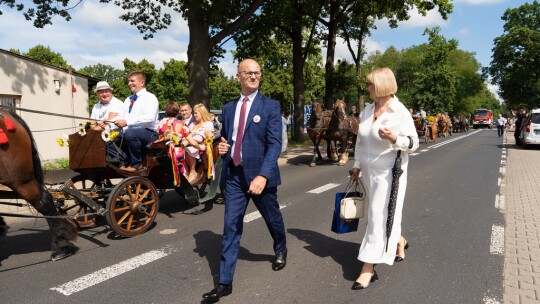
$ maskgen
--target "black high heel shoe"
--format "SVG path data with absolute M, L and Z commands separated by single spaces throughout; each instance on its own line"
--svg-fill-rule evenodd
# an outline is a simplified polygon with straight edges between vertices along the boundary
M 404 260 L 405 258 L 405 256 L 399 256 L 398 254 L 395 258 L 395 262 L 400 262 Z M 409 244 L 407 240 L 405 240 L 405 243 L 404 250 L 407 250 L 409 248 Z
M 358 290 L 365 289 L 369 287 L 369 285 L 364 287 L 363 284 L 356 281 L 355 281 L 352 286 L 351 289 L 354 290 Z M 370 283 L 377 281 L 379 279 L 376 271 L 374 271 L 372 276 L 370 280 Z

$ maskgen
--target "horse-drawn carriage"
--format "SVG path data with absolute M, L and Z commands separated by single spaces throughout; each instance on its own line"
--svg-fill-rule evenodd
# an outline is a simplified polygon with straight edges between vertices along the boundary
M 0 151 L 0 183 L 13 191 L 1 191 L 0 198 L 9 199 L 22 198 L 31 204 L 47 219 L 53 238 L 53 260 L 64 258 L 74 253 L 77 247 L 70 242 L 76 237 L 75 227 L 88 227 L 100 223 L 104 219 L 115 233 L 124 237 L 132 237 L 144 232 L 152 226 L 159 208 L 159 199 L 165 189 L 173 189 L 194 206 L 204 203 L 211 204 L 216 195 L 221 169 L 221 158 L 217 156 L 217 149 L 212 149 L 212 141 L 206 141 L 208 149 L 197 168 L 207 174 L 194 185 L 190 184 L 183 174 L 178 174 L 175 165 L 168 152 L 170 148 L 166 141 L 154 142 L 143 151 L 143 169 L 136 172 L 126 172 L 107 159 L 106 143 L 102 137 L 102 131 L 87 129 L 84 134 L 76 133 L 69 136 L 69 165 L 77 174 L 58 186 L 46 186 L 36 147 L 29 128 L 18 115 L 0 110 L 0 118 L 7 117 L 11 125 L 0 123 L 0 131 L 6 136 Z M 16 216 L 18 215 L 0 212 L 0 216 Z M 200 198 L 208 185 L 209 189 L 205 196 Z M 15 122 L 9 120 L 10 116 Z
M 429 121 L 429 119 L 428 119 L 422 123 L 422 118 L 417 118 L 419 119 L 414 119 L 414 123 L 419 139 L 423 138 L 424 139 L 424 143 L 428 144 L 430 139 L 434 142 L 436 142 L 437 138 L 437 126 L 433 121 Z
M 453 122 L 452 127 L 454 133 L 463 132 L 468 132 L 469 128 L 469 124 L 467 119 L 463 116 L 462 116 L 460 117 L 459 117 Z
M 211 158 L 201 158 L 198 169 L 203 177 L 192 186 L 183 174 L 175 173 L 175 164 L 170 157 L 168 141 L 155 142 L 145 149 L 142 170 L 135 172 L 129 172 L 122 170 L 107 160 L 106 153 L 106 143 L 102 140 L 101 131 L 90 130 L 83 136 L 77 133 L 69 135 L 69 162 L 70 168 L 78 173 L 58 188 L 50 190 L 59 212 L 72 220 L 80 227 L 87 227 L 99 223 L 104 217 L 112 229 L 119 235 L 126 237 L 134 236 L 145 231 L 152 225 L 159 207 L 159 198 L 166 189 L 174 189 L 177 193 L 186 198 L 187 202 L 194 206 L 210 201 L 215 197 L 221 170 L 221 159 L 214 153 L 218 151 L 213 149 Z M 212 177 L 207 175 L 209 164 L 213 159 L 217 159 Z M 203 198 L 199 197 L 205 190 L 207 185 L 211 185 L 208 193 Z M 111 182 L 120 179 L 118 183 Z

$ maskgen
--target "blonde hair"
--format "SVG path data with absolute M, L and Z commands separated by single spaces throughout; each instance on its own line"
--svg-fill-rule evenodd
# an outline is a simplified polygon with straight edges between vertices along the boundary
M 210 121 L 211 121 L 211 118 L 210 113 L 203 103 L 199 103 L 194 106 L 194 111 L 198 111 L 200 114 L 203 122 Z
M 378 97 L 393 95 L 398 91 L 397 83 L 394 74 L 391 69 L 387 68 L 374 68 L 367 76 L 368 82 L 375 86 L 375 96 Z

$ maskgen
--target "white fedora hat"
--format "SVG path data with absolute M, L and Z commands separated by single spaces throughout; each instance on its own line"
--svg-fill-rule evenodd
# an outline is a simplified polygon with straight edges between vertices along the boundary
M 96 92 L 102 90 L 108 89 L 113 90 L 110 86 L 107 81 L 99 81 L 96 86 L 95 90 L 94 91 Z

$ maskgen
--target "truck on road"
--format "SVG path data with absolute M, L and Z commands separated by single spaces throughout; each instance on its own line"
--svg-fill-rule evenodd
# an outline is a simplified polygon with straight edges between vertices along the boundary
M 491 110 L 485 109 L 478 109 L 474 111 L 473 120 L 473 127 L 474 129 L 487 127 L 487 128 L 491 129 L 493 125 L 493 113 Z

